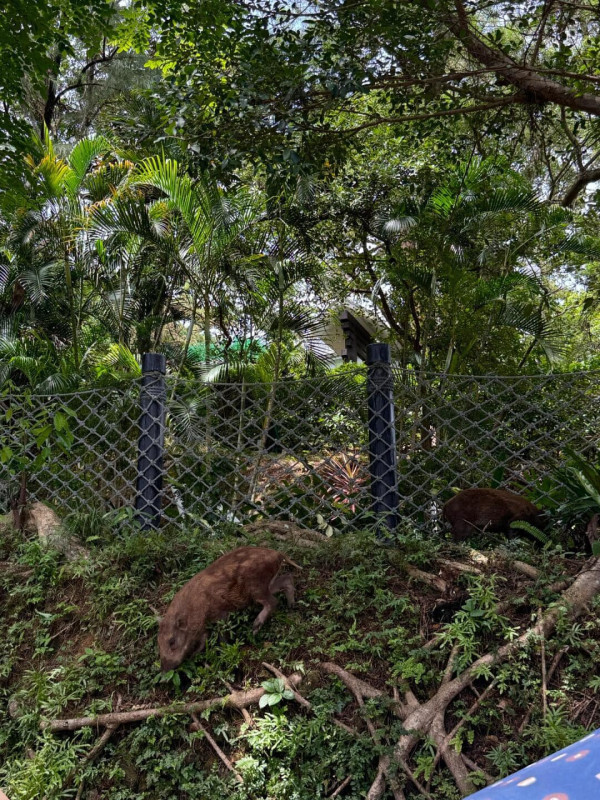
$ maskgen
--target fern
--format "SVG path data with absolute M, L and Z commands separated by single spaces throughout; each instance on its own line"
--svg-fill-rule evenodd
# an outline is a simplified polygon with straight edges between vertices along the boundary
M 544 545 L 550 542 L 550 537 L 544 533 L 535 526 L 525 521 L 517 520 L 510 523 L 510 528 L 514 530 L 521 530 L 527 533 Z

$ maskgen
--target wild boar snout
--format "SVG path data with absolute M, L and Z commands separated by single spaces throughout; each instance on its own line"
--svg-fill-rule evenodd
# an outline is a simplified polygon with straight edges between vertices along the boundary
M 182 660 L 170 660 L 166 657 L 160 657 L 160 667 L 162 672 L 168 672 L 177 668 L 180 664 Z
M 159 634 L 158 639 L 161 668 L 162 671 L 168 671 L 177 668 L 191 651 L 193 643 L 189 634 L 187 622 L 183 617 L 178 617 L 174 619 L 167 614 L 161 621 L 159 628 Z

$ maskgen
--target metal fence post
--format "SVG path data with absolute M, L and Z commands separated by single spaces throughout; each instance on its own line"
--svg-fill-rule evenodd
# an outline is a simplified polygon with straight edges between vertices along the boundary
M 136 516 L 143 529 L 158 528 L 160 524 L 162 499 L 166 401 L 166 388 L 165 384 L 166 360 L 164 355 L 156 353 L 147 353 L 142 356 L 142 379 L 140 393 L 140 409 L 137 482 L 135 507 L 137 512 Z
M 397 483 L 397 460 L 394 409 L 393 378 L 391 367 L 391 356 L 389 344 L 373 343 L 367 346 L 367 377 L 369 444 L 369 465 L 371 480 L 372 509 L 378 516 L 382 515 L 384 524 L 388 531 L 393 531 L 396 527 L 399 502 Z

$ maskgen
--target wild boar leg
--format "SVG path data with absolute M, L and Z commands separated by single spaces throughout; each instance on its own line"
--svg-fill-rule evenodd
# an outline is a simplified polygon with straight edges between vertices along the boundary
M 276 597 L 272 594 L 263 599 L 257 599 L 257 602 L 261 604 L 263 607 L 261 611 L 256 618 L 253 624 L 253 632 L 257 633 L 274 611 L 278 602 Z
M 274 577 L 269 586 L 269 589 L 272 594 L 282 591 L 284 592 L 288 606 L 293 606 L 295 601 L 295 597 L 293 577 L 291 573 L 283 573 Z

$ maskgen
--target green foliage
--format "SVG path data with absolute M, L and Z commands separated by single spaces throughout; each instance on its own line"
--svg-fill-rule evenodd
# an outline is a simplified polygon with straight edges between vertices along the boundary
M 480 640 L 492 634 L 508 640 L 515 637 L 515 631 L 508 618 L 498 613 L 498 598 L 496 592 L 496 587 L 500 579 L 494 576 L 483 578 L 476 576 L 468 576 L 468 588 L 469 596 L 460 610 L 455 615 L 453 621 L 445 626 L 441 634 L 441 640 L 446 646 L 457 645 L 459 649 L 454 666 L 458 670 L 463 669 L 471 664 L 479 654 Z
M 550 509 L 553 517 L 562 526 L 563 530 L 570 532 L 579 541 L 583 531 L 593 515 L 600 512 L 600 465 L 566 447 L 564 461 L 556 471 L 542 482 L 538 490 L 539 496 L 537 502 Z
M 278 678 L 266 681 L 262 683 L 262 686 L 265 690 L 265 694 L 260 698 L 259 705 L 260 708 L 277 705 L 279 703 L 283 700 L 289 700 L 294 698 L 294 694 L 291 690 L 286 688 L 283 680 Z
M 66 740 L 61 741 L 50 734 L 37 742 L 37 748 L 32 758 L 15 759 L 0 770 L 0 775 L 5 785 L 9 786 L 13 796 L 19 800 L 35 800 L 43 796 L 51 800 L 58 800 L 64 796 L 63 787 L 66 779 L 77 766 L 86 748 L 81 742 Z
M 30 480 L 90 502 L 70 509 L 63 524 L 90 549 L 91 559 L 66 565 L 51 550 L 0 532 L 1 558 L 14 561 L 23 573 L 0 572 L 0 703 L 15 695 L 23 711 L 0 730 L 0 780 L 18 798 L 76 795 L 71 769 L 109 800 L 222 796 L 295 800 L 330 796 L 347 774 L 353 777 L 343 797 L 365 797 L 379 753 L 363 739 L 351 740 L 331 724 L 331 713 L 351 713 L 343 687 L 310 676 L 316 663 L 330 657 L 367 677 L 415 686 L 424 696 L 438 686 L 448 651 L 457 646 L 456 670 L 521 630 L 526 606 L 555 599 L 536 585 L 513 607 L 511 575 L 459 579 L 455 611 L 434 623 L 433 598 L 406 584 L 404 563 L 429 569 L 445 546 L 425 511 L 458 476 L 507 481 L 521 430 L 504 430 L 505 403 L 472 382 L 466 405 L 455 395 L 434 425 L 436 446 L 428 449 L 430 397 L 419 389 L 398 406 L 398 423 L 412 443 L 401 464 L 432 476 L 413 497 L 421 525 L 403 522 L 384 552 L 359 528 L 374 521 L 361 511 L 365 468 L 350 456 L 365 446 L 365 369 L 346 366 L 329 373 L 324 324 L 347 305 L 362 313 L 416 382 L 422 370 L 436 370 L 445 388 L 453 376 L 579 370 L 596 364 L 600 332 L 596 152 L 600 109 L 593 72 L 600 34 L 597 16 L 585 3 L 469 3 L 467 29 L 456 14 L 462 3 L 320 2 L 309 7 L 209 0 L 145 0 L 124 6 L 103 0 L 58 0 L 29 4 L 6 0 L 0 10 L 0 384 L 3 411 L 0 471 L 13 482 Z M 266 471 L 267 459 L 257 455 L 254 477 L 243 474 L 240 458 L 214 445 L 242 434 L 225 409 L 244 410 L 244 432 L 271 456 L 274 441 L 300 458 L 320 459 L 310 478 L 277 482 L 277 491 L 242 512 L 259 518 L 288 508 L 290 518 L 335 535 L 307 556 L 297 610 L 279 609 L 266 630 L 253 637 L 247 612 L 214 627 L 206 650 L 167 675 L 157 673 L 154 608 L 166 604 L 178 587 L 225 549 L 248 539 L 233 520 L 225 526 L 218 502 L 237 498 Z M 598 631 L 592 618 L 575 626 L 560 619 L 556 645 L 571 649 L 551 688 L 547 716 L 537 713 L 540 689 L 538 642 L 495 672 L 497 694 L 466 721 L 454 743 L 457 749 L 486 748 L 492 770 L 504 774 L 580 735 L 573 704 L 597 692 Z M 120 453 L 110 485 L 125 495 L 134 483 L 135 443 L 127 420 L 134 418 L 141 352 L 164 351 L 170 371 L 170 434 L 189 455 L 169 467 L 168 481 L 183 497 L 188 528 L 141 532 L 129 511 L 107 511 L 92 479 L 106 478 L 76 433 L 93 429 Z M 222 692 L 222 681 L 268 688 L 249 730 L 216 710 L 209 723 L 245 778 L 244 788 L 212 761 L 202 735 L 189 735 L 178 718 L 156 719 L 115 735 L 97 764 L 81 763 L 91 732 L 61 742 L 38 732 L 40 716 L 111 709 L 121 695 L 124 705 Z M 600 503 L 599 467 L 579 454 L 568 454 L 563 468 L 537 488 L 558 524 L 546 534 L 522 522 L 514 526 L 546 546 L 537 555 L 542 573 L 562 578 L 571 569 L 564 556 Z M 261 660 L 305 668 L 314 715 L 299 714 L 283 685 L 261 672 Z M 515 411 L 529 435 L 552 416 L 569 425 L 569 412 L 541 390 L 539 400 L 526 395 Z M 433 770 L 435 746 L 419 741 L 414 764 L 435 797 L 458 797 L 446 773 Z M 500 423 L 475 459 L 470 439 L 455 447 L 458 428 L 482 439 L 488 420 Z M 93 386 L 106 390 L 96 408 L 58 394 Z M 363 712 L 384 728 L 391 715 L 383 703 L 368 702 Z M 515 714 L 535 707 L 523 741 L 514 739 Z M 422 650 L 422 632 L 438 625 L 440 649 Z M 492 69 L 472 46 L 473 36 L 491 51 Z M 546 77 L 563 85 L 553 98 L 543 95 Z M 506 544 L 510 555 L 532 554 L 517 539 Z M 452 709 L 463 719 L 469 703 L 461 696 Z M 64 456 L 79 469 L 64 479 Z M 524 66 L 515 85 L 510 63 Z M 294 377 L 313 376 L 300 391 Z M 313 401 L 316 388 L 332 401 Z
M 511 523 L 510 527 L 512 530 L 523 531 L 531 536 L 542 544 L 546 544 L 551 540 L 544 532 L 539 530 L 536 526 L 522 520 L 518 520 Z
M 53 454 L 70 452 L 74 439 L 71 428 L 74 412 L 66 406 L 46 404 L 40 406 L 32 397 L 21 396 L 19 400 L 19 412 L 14 416 L 14 404 L 8 402 L 4 413 L 5 443 L 0 450 L 0 463 L 13 478 L 23 474 L 30 475 L 39 471 Z

